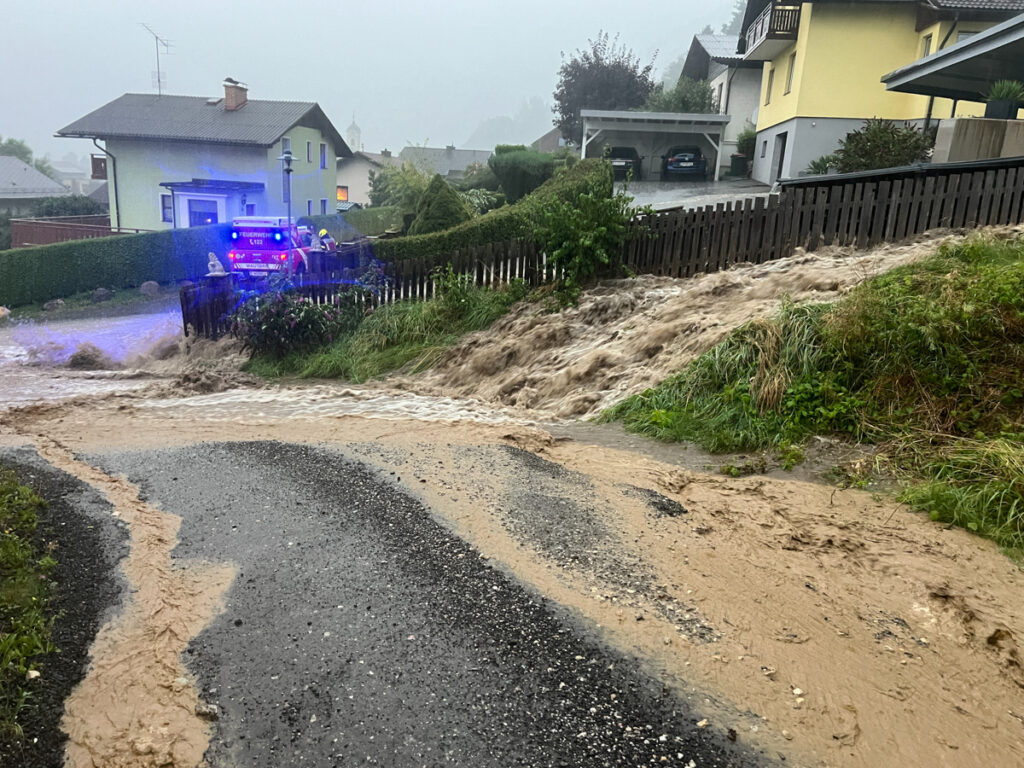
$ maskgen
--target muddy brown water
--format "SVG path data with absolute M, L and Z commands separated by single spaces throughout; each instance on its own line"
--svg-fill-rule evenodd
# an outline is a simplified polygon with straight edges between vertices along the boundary
M 803 300 L 833 299 L 866 276 L 931 250 L 930 242 L 885 248 L 866 254 L 823 253 L 686 281 L 651 278 L 599 288 L 562 319 L 521 306 L 489 331 L 468 338 L 427 375 L 359 388 L 328 382 L 258 385 L 237 372 L 241 356 L 227 344 L 196 344 L 186 355 L 174 331 L 145 338 L 153 355 L 97 344 L 95 328 L 80 328 L 79 343 L 90 342 L 114 363 L 114 371 L 70 370 L 55 358 L 43 366 L 23 331 L 0 330 L 0 444 L 33 444 L 50 462 L 101 490 L 130 524 L 133 551 L 122 567 L 135 592 L 93 644 L 91 672 L 69 701 L 63 728 L 72 736 L 66 765 L 88 765 L 97 754 L 109 765 L 200 765 L 210 725 L 194 714 L 194 682 L 180 669 L 180 650 L 218 609 L 233 564 L 177 562 L 172 555 L 177 521 L 140 501 L 133 487 L 80 461 L 81 454 L 209 441 L 273 440 L 334 445 L 372 465 L 401 475 L 403 484 L 461 537 L 534 590 L 581 614 L 612 647 L 645 658 L 654 673 L 700 702 L 711 727 L 740 729 L 740 737 L 773 746 L 799 765 L 859 766 L 1024 765 L 1024 686 L 1019 645 L 1024 634 L 1021 571 L 986 541 L 932 523 L 883 496 L 778 477 L 725 478 L 695 450 L 660 446 L 576 420 L 656 382 L 750 318 L 772 311 L 784 295 Z M 652 590 L 633 591 L 609 570 L 554 560 L 514 523 L 501 505 L 509 479 L 479 458 L 500 445 L 534 453 L 586 480 L 585 507 L 599 517 L 604 535 L 601 557 L 641 568 Z M 136 691 L 140 716 L 97 718 L 119 690 Z M 644 492 L 660 493 L 686 512 L 652 516 Z M 137 340 L 142 328 L 135 319 L 121 328 L 126 339 Z M 138 666 L 119 661 L 139 655 L 153 662 Z M 43 349 L 54 349 L 53 339 L 37 334 Z M 62 346 L 63 363 L 80 347 Z

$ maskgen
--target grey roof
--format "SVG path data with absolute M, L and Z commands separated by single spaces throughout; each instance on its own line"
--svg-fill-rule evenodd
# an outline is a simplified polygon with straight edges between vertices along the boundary
M 471 165 L 475 163 L 486 164 L 489 158 L 494 153 L 490 150 L 479 150 L 457 149 L 453 147 L 439 148 L 417 147 L 405 147 L 399 154 L 401 161 L 409 161 L 421 168 L 445 176 L 455 173 L 462 173 Z
M 91 192 L 86 196 L 104 205 L 108 204 L 109 199 L 108 182 L 104 181 Z
M 0 156 L 0 199 L 32 198 L 65 196 L 70 194 L 69 190 L 59 183 L 51 179 L 16 157 L 10 156 Z
M 712 59 L 741 59 L 744 58 L 736 53 L 739 39 L 739 35 L 701 34 L 697 34 L 695 38 Z
M 338 156 L 349 156 L 352 152 L 317 103 L 249 99 L 239 110 L 225 111 L 223 99 L 201 97 L 146 94 L 125 94 L 57 131 L 57 136 L 96 138 L 128 138 L 183 141 L 268 147 L 277 142 L 289 129 L 298 124 L 319 128 L 333 141 Z
M 943 8 L 965 10 L 998 11 L 1024 11 L 1024 0 L 931 0 L 933 5 Z

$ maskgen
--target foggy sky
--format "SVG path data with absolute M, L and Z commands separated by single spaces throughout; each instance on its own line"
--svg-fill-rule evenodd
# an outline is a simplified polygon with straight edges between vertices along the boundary
M 198 96 L 223 96 L 222 79 L 228 75 L 248 84 L 250 99 L 317 101 L 343 136 L 354 114 L 367 151 L 398 150 L 409 144 L 464 146 L 483 120 L 532 112 L 525 108 L 532 98 L 551 104 L 562 53 L 571 54 L 603 30 L 615 35 L 647 64 L 657 49 L 656 73 L 686 52 L 693 36 L 709 23 L 717 30 L 730 18 L 734 0 L 565 1 L 421 0 L 294 0 L 288 3 L 179 0 L 171 4 L 131 0 L 39 0 L 28 4 L 6 0 L 0 56 L 0 136 L 25 139 L 38 157 L 94 152 L 90 141 L 54 138 L 54 132 L 124 93 L 156 93 L 152 78 L 156 67 L 154 38 L 139 24 L 146 23 L 172 44 L 170 55 L 160 57 L 167 84 L 164 93 Z M 552 127 L 548 118 L 536 135 Z

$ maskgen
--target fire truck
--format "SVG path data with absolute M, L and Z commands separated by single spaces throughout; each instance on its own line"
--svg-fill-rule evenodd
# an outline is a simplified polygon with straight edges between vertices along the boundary
M 306 271 L 309 267 L 309 260 L 311 232 L 305 227 L 299 227 L 286 217 L 268 217 L 247 216 L 235 218 L 232 223 L 228 260 L 231 272 L 243 278 L 264 278 L 275 273 L 296 274 Z

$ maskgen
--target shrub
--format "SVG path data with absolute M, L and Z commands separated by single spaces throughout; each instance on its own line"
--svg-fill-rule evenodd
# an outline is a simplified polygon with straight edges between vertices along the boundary
M 632 209 L 630 205 L 632 199 L 621 190 L 612 197 L 602 196 L 590 192 L 582 193 L 570 200 L 555 199 L 545 208 L 541 225 L 537 232 L 537 239 L 551 260 L 562 273 L 555 290 L 556 297 L 563 306 L 576 303 L 581 289 L 587 281 L 603 273 L 611 273 L 617 271 Z
M 332 304 L 318 305 L 292 291 L 282 291 L 252 297 L 243 302 L 232 316 L 231 334 L 243 342 L 243 347 L 254 354 L 280 358 L 293 353 L 307 352 L 326 345 L 355 329 L 363 316 L 358 292 L 351 291 L 336 298 Z
M 750 127 L 746 127 L 737 137 L 737 152 L 743 155 L 749 159 L 753 159 L 756 145 L 756 130 Z
M 984 96 L 984 101 L 1010 101 L 1019 103 L 1024 101 L 1024 84 L 1015 80 L 1004 80 L 995 81 Z
M 499 180 L 506 198 L 510 203 L 514 203 L 535 189 L 552 176 L 554 169 L 554 158 L 550 155 L 518 146 L 499 145 L 492 156 L 488 160 L 488 165 Z
M 835 153 L 837 168 L 841 173 L 853 172 L 903 166 L 925 161 L 933 142 L 932 138 L 911 123 L 899 125 L 889 120 L 872 119 L 865 122 L 863 127 L 846 135 Z
M 701 114 L 717 112 L 718 108 L 712 88 L 706 80 L 696 80 L 681 75 L 674 88 L 665 91 L 663 84 L 656 85 L 641 108 L 642 111 L 655 112 L 696 113 Z
M 810 162 L 805 172 L 810 175 L 823 175 L 828 173 L 831 168 L 837 168 L 838 159 L 835 154 L 826 154 Z
M 462 178 L 455 182 L 455 188 L 461 191 L 482 190 L 493 192 L 498 192 L 501 183 L 488 164 L 484 163 L 474 163 L 467 167 Z
M 483 214 L 500 207 L 505 204 L 505 196 L 500 192 L 493 192 L 482 189 L 472 189 L 459 193 L 462 202 L 472 214 L 477 215 Z
M 399 230 L 402 226 L 402 209 L 397 206 L 375 206 L 368 208 L 350 210 L 341 215 L 346 223 L 357 233 L 368 236 L 377 236 L 389 230 Z
M 184 279 L 193 279 L 207 272 L 208 252 L 225 253 L 229 244 L 230 223 L 208 226 L 67 242 L 0 252 L 0 304 L 11 307 L 68 296 L 102 286 L 110 288 L 136 288 L 149 279 L 165 284 Z
M 612 195 L 612 175 L 610 163 L 601 159 L 588 159 L 556 174 L 531 194 L 516 203 L 494 210 L 451 229 L 427 235 L 412 236 L 379 241 L 374 246 L 376 257 L 385 263 L 414 258 L 435 259 L 444 257 L 457 249 L 531 236 L 544 209 L 554 200 L 573 199 L 578 194 L 587 193 L 608 197 Z
M 370 171 L 369 182 L 370 186 L 369 195 L 372 206 L 397 206 L 405 213 L 410 213 L 415 211 L 420 199 L 430 182 L 430 176 L 407 160 L 400 165 L 386 166 L 376 171 Z
M 106 211 L 105 207 L 91 198 L 81 195 L 73 195 L 64 197 L 47 198 L 39 201 L 35 209 L 34 215 L 42 217 L 64 216 L 102 214 Z
M 436 174 L 421 197 L 416 213 L 416 217 L 409 229 L 409 235 L 428 234 L 448 229 L 469 220 L 471 216 L 459 195 L 440 175 Z

